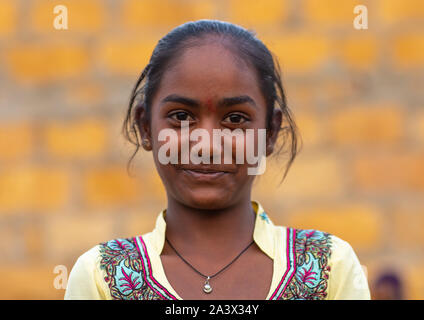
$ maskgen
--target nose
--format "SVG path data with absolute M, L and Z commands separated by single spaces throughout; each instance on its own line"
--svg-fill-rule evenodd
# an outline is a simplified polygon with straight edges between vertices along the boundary
M 245 140 L 244 131 L 241 129 L 234 129 L 224 128 L 216 121 L 212 117 L 203 119 L 203 120 L 198 128 L 204 133 L 194 139 L 199 142 L 193 147 L 192 152 L 196 153 L 205 161 L 209 160 L 209 163 L 220 164 L 240 164 L 244 163 L 245 155 Z M 207 154 L 203 154 L 203 152 L 207 152 Z
M 190 152 L 194 155 L 193 160 L 196 156 L 209 163 L 224 163 L 221 160 L 223 151 L 222 142 L 220 136 L 215 133 L 222 129 L 212 117 L 207 117 L 201 121 L 199 126 L 191 132 L 191 144 L 192 144 Z

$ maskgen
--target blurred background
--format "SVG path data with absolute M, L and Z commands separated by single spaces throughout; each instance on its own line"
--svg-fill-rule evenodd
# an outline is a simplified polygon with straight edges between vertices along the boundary
M 373 298 L 424 299 L 424 0 L 204 0 L 59 0 L 0 0 L 0 275 L 0 299 L 63 299 L 65 289 L 55 288 L 59 270 L 70 271 L 78 256 L 98 243 L 118 237 L 130 237 L 150 231 L 160 210 L 167 206 L 164 189 L 154 167 L 151 154 L 139 150 L 132 171 L 137 177 L 129 177 L 125 168 L 133 150 L 120 131 L 133 85 L 146 64 L 157 41 L 173 28 L 187 21 L 208 18 L 229 21 L 254 30 L 280 61 L 288 101 L 303 138 L 303 149 L 280 186 L 285 162 L 267 160 L 268 171 L 255 186 L 253 199 L 259 200 L 275 224 L 327 231 L 349 242 L 366 268 Z M 364 4 L 368 10 L 368 29 L 358 30 L 353 27 L 354 6 Z M 55 5 L 65 5 L 68 10 L 68 30 L 56 30 L 53 26 Z

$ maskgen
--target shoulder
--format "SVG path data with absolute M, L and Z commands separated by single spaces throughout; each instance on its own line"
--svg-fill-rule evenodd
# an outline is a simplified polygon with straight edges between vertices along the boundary
M 287 232 L 291 232 L 293 237 L 299 244 L 303 244 L 307 247 L 312 247 L 317 246 L 315 247 L 324 246 L 331 247 L 333 240 L 333 235 L 329 233 L 322 231 L 314 229 L 287 228 Z
M 303 229 L 286 227 L 288 238 L 293 238 L 293 244 L 296 248 L 297 252 L 301 252 L 305 253 L 309 252 L 314 255 L 320 256 L 324 255 L 334 263 L 343 259 L 356 257 L 352 247 L 348 242 L 333 234 L 323 231 L 315 229 Z
M 334 235 L 332 237 L 332 256 L 330 261 L 330 265 L 332 269 L 329 287 L 329 299 L 370 300 L 370 292 L 367 278 L 364 267 L 360 262 L 356 253 L 350 244 L 346 241 Z
M 103 281 L 107 286 L 111 299 L 124 300 L 152 300 L 161 299 L 161 296 L 151 289 L 148 283 L 150 279 L 146 274 L 151 272 L 145 268 L 151 268 L 149 264 L 146 265 L 142 258 L 141 247 L 144 244 L 143 237 L 147 235 L 129 238 L 119 238 L 98 244 L 99 260 L 99 267 L 103 275 Z
M 286 298 L 290 298 L 291 293 L 296 292 L 292 298 L 315 299 L 369 299 L 369 291 L 364 272 L 354 251 L 350 244 L 346 241 L 330 233 L 314 229 L 286 228 L 287 240 L 287 246 L 293 253 L 293 262 L 295 265 L 295 273 L 291 285 L 291 289 L 286 292 Z
M 127 257 L 128 255 L 132 255 L 137 254 L 136 246 L 135 242 L 135 238 L 118 238 L 103 242 L 102 242 L 94 246 L 88 250 L 78 257 L 73 269 L 77 270 L 78 269 L 93 270 L 97 267 L 103 269 L 110 264 L 119 260 L 123 257 Z
M 294 245 L 297 253 L 301 253 L 306 254 L 312 258 L 321 259 L 321 265 L 326 264 L 328 270 L 332 270 L 336 268 L 340 269 L 349 266 L 360 265 L 357 257 L 352 247 L 348 242 L 333 234 L 324 231 L 313 229 L 302 229 L 286 228 L 293 233 Z
M 106 292 L 102 282 L 102 278 L 99 272 L 100 252 L 99 244 L 88 250 L 78 257 L 69 275 L 65 295 L 64 297 L 66 300 L 71 299 L 85 300 L 94 299 L 107 299 L 107 292 Z
M 333 270 L 333 268 L 344 268 L 349 266 L 352 267 L 358 265 L 360 265 L 357 256 L 352 247 L 348 242 L 333 234 L 324 231 L 313 229 L 307 229 L 287 228 L 287 233 L 292 233 L 293 240 L 293 244 L 297 253 L 307 254 L 312 258 L 323 260 L 325 257 L 325 262 L 328 266 L 328 270 Z M 324 261 L 321 261 L 321 265 L 323 265 Z
M 290 243 L 287 245 L 291 245 L 293 249 L 297 255 L 307 255 L 311 259 L 325 259 L 325 264 L 328 264 L 328 261 L 331 257 L 334 249 L 334 236 L 329 233 L 314 229 L 286 228 L 287 238 Z
M 97 244 L 79 256 L 76 261 L 70 273 L 65 294 L 65 299 L 109 299 L 113 298 L 113 293 L 110 289 L 111 282 L 114 280 L 117 270 L 121 270 L 125 273 L 125 263 L 130 267 L 132 261 L 137 259 L 138 257 L 134 238 L 119 238 Z M 118 269 L 116 267 L 117 265 L 121 267 Z

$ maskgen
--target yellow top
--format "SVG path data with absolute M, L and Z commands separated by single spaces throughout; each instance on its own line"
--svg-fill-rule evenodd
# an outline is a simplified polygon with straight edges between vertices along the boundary
M 366 277 L 357 257 L 349 243 L 333 235 L 316 230 L 306 230 L 274 225 L 259 202 L 251 201 L 256 215 L 253 239 L 260 249 L 273 260 L 273 273 L 271 287 L 266 299 L 371 299 Z M 166 278 L 160 257 L 165 241 L 166 217 L 166 208 L 159 213 L 154 230 L 146 234 L 132 238 L 111 240 L 93 247 L 78 258 L 70 274 L 64 299 L 181 299 Z

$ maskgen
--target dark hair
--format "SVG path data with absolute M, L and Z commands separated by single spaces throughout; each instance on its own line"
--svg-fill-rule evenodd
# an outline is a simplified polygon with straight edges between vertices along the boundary
M 235 57 L 241 59 L 253 66 L 257 73 L 260 84 L 260 88 L 266 101 L 267 111 L 266 120 L 267 128 L 270 128 L 273 112 L 275 104 L 282 110 L 282 122 L 286 121 L 287 125 L 280 128 L 278 134 L 283 136 L 283 142 L 276 155 L 280 154 L 285 147 L 287 142 L 290 142 L 290 157 L 281 182 L 283 181 L 298 152 L 299 132 L 289 108 L 288 108 L 280 74 L 280 67 L 278 61 L 262 42 L 256 37 L 255 32 L 230 23 L 216 20 L 201 19 L 197 21 L 184 23 L 172 30 L 159 41 L 154 49 L 149 62 L 140 75 L 132 92 L 126 117 L 123 124 L 123 134 L 130 143 L 134 144 L 136 148 L 127 165 L 127 170 L 130 163 L 140 147 L 138 121 L 135 116 L 133 110 L 134 105 L 145 107 L 146 117 L 150 120 L 151 105 L 152 99 L 159 86 L 162 76 L 172 62 L 187 48 L 199 45 L 212 39 L 221 43 L 225 47 L 233 52 Z M 211 38 L 207 36 L 216 36 Z

